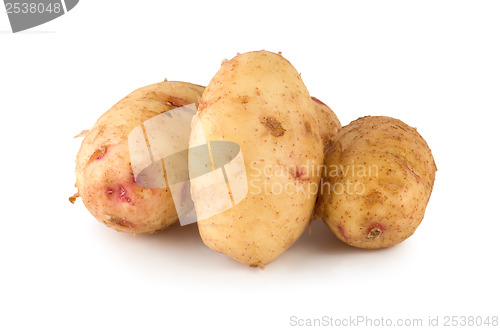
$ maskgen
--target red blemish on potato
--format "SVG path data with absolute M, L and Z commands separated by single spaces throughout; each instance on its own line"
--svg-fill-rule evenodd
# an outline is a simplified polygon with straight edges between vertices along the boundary
M 132 199 L 129 196 L 128 192 L 122 185 L 118 185 L 117 189 L 113 189 L 112 187 L 107 187 L 106 190 L 106 194 L 110 197 L 114 196 L 115 192 L 117 193 L 117 198 L 123 202 L 132 203 Z
M 308 174 L 308 170 L 302 166 L 298 166 L 293 169 L 291 169 L 291 173 L 295 178 L 297 180 L 301 181 L 305 181 L 309 179 Z
M 314 97 L 311 97 L 311 99 L 317 103 L 321 104 L 322 105 L 327 105 L 318 99 Z
M 119 185 L 119 196 L 120 200 L 125 201 L 129 203 L 131 203 L 131 200 L 129 196 L 128 197 L 128 193 L 125 188 L 121 185 Z
M 345 233 L 344 227 L 343 226 L 339 224 L 338 226 L 337 224 L 337 228 L 339 232 L 342 236 L 344 239 L 345 240 L 347 241 L 347 237 Z
M 422 182 L 421 181 L 421 180 L 420 176 L 413 171 L 414 170 L 410 168 L 407 163 L 404 163 L 404 167 L 413 175 L 414 175 L 418 183 Z

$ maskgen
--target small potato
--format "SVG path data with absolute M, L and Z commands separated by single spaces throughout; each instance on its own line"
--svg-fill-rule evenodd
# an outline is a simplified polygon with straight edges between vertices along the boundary
M 223 212 L 198 221 L 201 237 L 206 245 L 216 251 L 221 252 L 242 263 L 253 266 L 263 266 L 278 257 L 298 239 L 308 224 L 315 203 L 320 174 L 312 168 L 323 164 L 323 144 L 320 137 L 317 116 L 308 91 L 294 67 L 281 55 L 265 51 L 243 53 L 224 63 L 207 87 L 202 97 L 191 135 L 190 146 L 206 143 L 193 132 L 199 132 L 196 125 L 200 125 L 207 141 L 231 141 L 239 144 L 244 161 L 244 175 L 248 181 L 248 193 L 240 202 Z M 220 202 L 220 198 L 214 198 L 214 190 L 207 194 L 203 183 L 191 180 L 191 191 L 197 214 L 203 213 L 206 208 Z M 222 184 L 221 191 L 226 188 Z
M 312 96 L 313 105 L 317 115 L 319 124 L 320 136 L 325 147 L 330 141 L 332 141 L 337 133 L 342 127 L 340 122 L 334 111 L 330 108 L 324 103 L 318 99 Z
M 342 128 L 326 152 L 322 191 L 320 198 L 324 221 L 337 237 L 350 245 L 361 248 L 374 249 L 390 247 L 401 242 L 412 235 L 424 217 L 424 213 L 432 191 L 435 177 L 436 167 L 431 151 L 424 140 L 415 129 L 396 119 L 385 117 L 373 117 L 368 116 L 359 119 Z
M 171 194 L 169 189 L 155 188 L 144 188 L 136 183 L 132 169 L 129 151 L 128 138 L 131 131 L 149 119 L 172 109 L 193 103 L 197 104 L 204 88 L 200 86 L 182 82 L 170 82 L 166 81 L 138 89 L 127 96 L 100 117 L 84 139 L 76 159 L 76 186 L 79 192 L 69 200 L 73 202 L 76 196 L 81 197 L 84 204 L 94 217 L 101 222 L 117 231 L 135 233 L 149 233 L 164 229 L 176 221 L 178 217 Z
M 324 147 L 326 152 L 327 146 L 335 137 L 338 132 L 342 127 L 340 122 L 334 111 L 321 101 L 313 96 L 312 99 L 315 111 L 318 118 L 320 136 L 323 142 Z M 313 213 L 312 220 L 318 220 L 322 218 L 322 205 L 319 201 L 319 195 L 318 193 L 317 203 Z

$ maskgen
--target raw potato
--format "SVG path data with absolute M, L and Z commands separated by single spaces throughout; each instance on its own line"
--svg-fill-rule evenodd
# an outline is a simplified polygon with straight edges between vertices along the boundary
M 216 251 L 221 252 L 244 264 L 261 267 L 275 259 L 295 242 L 307 226 L 315 203 L 316 193 L 314 186 L 319 184 L 320 174 L 309 170 L 323 163 L 323 149 L 316 114 L 308 92 L 295 68 L 281 55 L 265 51 L 259 51 L 239 55 L 229 61 L 225 61 L 204 92 L 197 115 L 207 141 L 220 140 L 237 142 L 241 148 L 248 182 L 248 193 L 244 199 L 233 207 L 219 214 L 198 222 L 200 233 L 205 244 Z M 202 187 L 192 181 L 191 191 L 197 212 L 214 196 L 201 192 Z M 193 133 L 197 130 L 193 127 L 190 146 L 202 143 Z M 287 186 L 289 193 L 284 191 Z M 312 191 L 307 188 L 312 186 Z
M 318 99 L 312 96 L 313 103 L 319 122 L 320 136 L 325 147 L 329 142 L 333 140 L 337 133 L 342 127 L 340 122 L 334 111 L 325 104 Z
M 204 87 L 182 82 L 170 82 L 166 81 L 138 89 L 130 94 L 115 105 L 98 119 L 92 129 L 88 131 L 76 158 L 76 185 L 78 192 L 70 201 L 74 202 L 75 197 L 79 195 L 87 208 L 97 220 L 118 231 L 136 233 L 150 233 L 164 229 L 177 220 L 176 210 L 169 190 L 158 188 L 143 188 L 135 182 L 131 167 L 128 143 L 128 137 L 131 130 L 140 125 L 145 121 L 155 116 L 178 107 L 198 102 L 203 92 Z
M 318 119 L 319 123 L 320 135 L 326 152 L 327 146 L 335 137 L 338 132 L 342 127 L 340 122 L 334 111 L 325 104 L 318 99 L 312 96 L 313 103 Z M 319 196 L 318 194 L 317 203 L 314 210 L 312 220 L 318 220 L 322 218 L 322 205 L 319 201 Z
M 326 152 L 325 165 L 327 175 L 323 179 L 323 193 L 320 198 L 323 210 L 323 220 L 339 239 L 355 247 L 370 249 L 390 247 L 401 242 L 413 234 L 423 218 L 426 207 L 431 194 L 435 177 L 436 167 L 431 151 L 423 138 L 411 127 L 399 120 L 387 117 L 373 117 L 368 116 L 359 119 L 342 128 Z

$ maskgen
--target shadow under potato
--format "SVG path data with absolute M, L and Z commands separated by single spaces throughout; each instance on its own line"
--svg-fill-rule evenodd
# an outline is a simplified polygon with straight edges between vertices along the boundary
M 346 244 L 337 238 L 325 224 L 322 220 L 315 220 L 305 231 L 298 240 L 292 247 L 292 248 L 296 246 L 306 248 L 313 251 L 314 253 L 327 254 L 337 254 L 352 253 L 360 250 Z
M 286 254 L 292 249 L 304 249 L 322 254 L 332 254 L 355 253 L 361 251 L 366 251 L 348 245 L 337 238 L 324 223 L 323 221 L 318 220 L 312 222 L 312 231 L 308 227 L 297 241 L 286 251 L 282 254 Z M 137 235 L 136 238 L 141 238 L 148 241 L 157 242 L 169 246 L 175 246 L 180 244 L 184 247 L 189 246 L 193 249 L 204 245 L 199 233 L 197 223 L 184 226 L 177 223 L 165 230 L 154 234 L 146 235 Z
M 150 260 L 166 254 L 170 255 L 170 259 L 180 261 L 185 265 L 200 266 L 200 261 L 206 266 L 219 268 L 224 265 L 232 265 L 237 269 L 251 268 L 233 260 L 229 257 L 211 250 L 203 243 L 198 230 L 198 225 L 195 223 L 185 226 L 175 223 L 166 230 L 152 234 L 144 234 L 134 235 L 126 234 L 122 237 L 133 251 L 141 253 L 134 248 L 138 248 L 143 253 L 147 253 L 146 258 Z M 298 240 L 286 251 L 274 261 L 266 265 L 265 269 L 278 268 L 303 268 L 304 264 L 319 263 L 332 263 L 332 259 L 341 260 L 357 255 L 361 255 L 369 253 L 376 253 L 377 250 L 364 250 L 350 246 L 339 240 L 322 221 L 318 220 L 312 223 L 312 229 L 308 227 Z
M 177 222 L 165 230 L 151 234 L 143 234 L 135 235 L 134 238 L 139 240 L 153 242 L 150 244 L 158 244 L 167 247 L 180 248 L 189 250 L 193 249 L 197 249 L 201 247 L 205 247 L 198 230 L 196 223 L 184 226 L 182 226 Z

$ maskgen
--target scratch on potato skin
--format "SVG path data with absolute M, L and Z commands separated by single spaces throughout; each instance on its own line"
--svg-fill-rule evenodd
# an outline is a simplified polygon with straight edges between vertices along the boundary
M 181 107 L 189 104 L 189 101 L 183 98 L 168 94 L 160 92 L 149 92 L 141 98 L 136 101 L 154 101 L 170 107 Z
M 338 227 L 337 228 L 339 232 L 346 241 L 348 240 L 346 234 L 345 235 L 345 230 L 343 226 L 340 224 L 336 226 Z
M 90 157 L 87 163 L 88 164 L 94 161 L 102 159 L 105 155 L 107 151 L 108 146 L 104 145 L 102 146 L 101 146 L 97 149 L 94 152 Z
M 123 219 L 113 218 L 109 218 L 109 221 L 120 226 L 126 227 L 129 228 L 135 228 L 135 225 L 132 223 L 128 221 Z
M 267 129 L 271 135 L 276 136 L 274 137 L 279 137 L 284 135 L 286 131 L 282 126 L 280 122 L 274 117 L 262 117 L 260 121 Z

